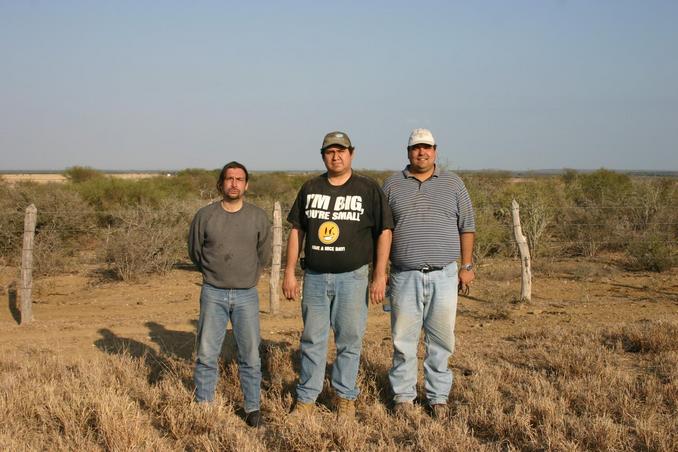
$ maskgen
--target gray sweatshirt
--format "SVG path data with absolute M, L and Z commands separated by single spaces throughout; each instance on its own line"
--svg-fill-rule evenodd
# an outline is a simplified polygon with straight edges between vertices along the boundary
M 215 287 L 225 289 L 250 288 L 256 285 L 264 266 L 268 264 L 271 257 L 271 227 L 265 212 L 260 208 L 245 202 L 238 212 L 231 213 L 224 210 L 218 201 L 202 208 L 196 214 L 189 230 L 188 245 L 189 255 L 194 264 L 201 270 L 204 282 Z

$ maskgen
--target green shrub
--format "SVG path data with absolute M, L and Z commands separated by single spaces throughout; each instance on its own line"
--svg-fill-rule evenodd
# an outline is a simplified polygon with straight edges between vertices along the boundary
M 627 209 L 633 186 L 630 176 L 604 169 L 587 174 L 576 174 L 568 173 L 565 179 L 565 190 L 569 203 L 559 224 L 560 234 L 565 240 L 570 242 L 570 253 L 588 256 L 594 256 L 603 249 L 612 250 L 621 250 L 628 237 L 630 225 L 626 218 L 625 208 Z
M 495 212 L 489 209 L 480 209 L 475 211 L 476 229 L 474 248 L 474 261 L 481 262 L 484 258 L 505 253 L 510 247 L 509 227 L 506 223 L 505 216 L 506 212 L 500 209 Z
M 506 189 L 509 195 L 518 202 L 522 231 L 527 239 L 532 259 L 545 254 L 548 242 L 554 237 L 556 225 L 556 219 L 559 209 L 564 203 L 559 184 L 557 180 L 539 178 L 541 179 L 526 180 L 512 184 Z M 512 231 L 510 237 L 514 240 Z
M 630 242 L 627 248 L 627 252 L 630 262 L 630 268 L 634 270 L 638 270 L 660 272 L 667 271 L 676 265 L 675 249 L 672 241 L 664 234 L 653 233 L 634 241 Z
M 109 211 L 124 209 L 128 207 L 144 205 L 158 207 L 164 202 L 170 200 L 188 200 L 193 199 L 210 200 L 219 196 L 215 186 L 218 179 L 218 171 L 196 170 L 184 170 L 173 176 L 165 176 L 161 175 L 142 179 L 122 179 L 111 177 L 89 180 L 82 183 L 73 185 L 73 190 L 77 191 L 91 206 L 101 213 Z
M 219 177 L 220 169 L 211 170 L 197 169 L 186 169 L 178 172 L 174 178 L 169 178 L 169 181 L 175 185 L 178 191 L 184 193 L 189 197 L 196 197 L 200 199 L 207 200 L 217 198 L 219 194 L 216 187 L 216 183 Z
M 160 177 L 156 177 L 145 179 L 133 180 L 119 179 L 111 177 L 89 180 L 74 186 L 75 190 L 97 211 L 102 212 L 142 205 L 151 206 L 159 206 L 162 201 L 174 196 L 181 191 Z
M 582 174 L 578 175 L 570 186 L 571 195 L 578 205 L 613 207 L 620 206 L 627 201 L 632 189 L 632 185 L 631 178 L 627 175 L 602 168 L 589 174 Z
M 505 202 L 506 187 L 509 182 L 508 174 L 501 172 L 491 173 L 466 173 L 461 176 L 470 196 L 474 209 L 476 221 L 476 229 L 474 249 L 474 259 L 479 261 L 485 258 L 511 251 L 510 224 L 510 200 Z
M 70 181 L 74 183 L 81 183 L 90 180 L 96 179 L 100 179 L 105 177 L 103 173 L 97 170 L 90 167 L 76 166 L 68 168 L 62 174 Z
M 471 198 L 474 208 L 478 209 L 489 208 L 493 209 L 500 208 L 510 208 L 511 197 L 508 193 L 510 178 L 508 173 L 500 172 L 492 172 L 488 173 L 473 173 L 463 174 L 462 178 Z
M 255 172 L 250 175 L 248 194 L 249 200 L 254 203 L 265 209 L 269 206 L 273 205 L 275 201 L 279 201 L 283 207 L 283 217 L 287 214 L 285 207 L 289 208 L 293 203 L 297 193 L 305 181 L 317 175 L 319 173 L 301 173 L 279 172 Z
M 377 182 L 381 187 L 385 180 L 394 173 L 393 171 L 373 170 L 361 170 L 356 170 L 357 173 L 371 178 Z

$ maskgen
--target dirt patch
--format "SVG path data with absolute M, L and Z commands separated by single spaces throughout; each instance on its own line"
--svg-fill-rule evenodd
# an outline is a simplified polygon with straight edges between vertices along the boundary
M 172 349 L 189 356 L 192 352 L 199 309 L 198 302 L 201 278 L 198 272 L 186 270 L 174 270 L 165 277 L 154 277 L 140 283 L 101 282 L 92 267 L 72 274 L 38 279 L 34 289 L 34 323 L 18 326 L 16 291 L 11 285 L 17 281 L 18 270 L 6 267 L 0 274 L 4 310 L 0 310 L 0 350 L 34 346 L 79 355 L 102 353 L 95 345 L 103 339 L 124 338 L 142 343 L 156 350 Z M 470 295 L 459 299 L 457 323 L 458 347 L 483 346 L 504 342 L 507 337 L 518 332 L 549 328 L 587 325 L 592 328 L 603 328 L 632 323 L 641 320 L 678 320 L 678 281 L 676 269 L 664 274 L 623 272 L 601 264 L 593 265 L 599 270 L 589 272 L 590 277 L 572 273 L 577 267 L 563 261 L 560 272 L 549 270 L 549 276 L 535 275 L 533 286 L 533 300 L 528 303 L 515 301 L 520 289 L 519 263 L 508 260 L 497 260 L 484 265 Z M 264 340 L 288 343 L 296 347 L 302 326 L 299 302 L 289 302 L 281 298 L 281 313 L 275 316 L 269 314 L 268 280 L 263 277 L 258 286 L 260 295 L 262 336 Z M 366 340 L 377 341 L 390 339 L 389 317 L 380 306 L 371 306 Z M 502 275 L 494 280 L 493 274 Z M 516 277 L 508 277 L 513 271 Z

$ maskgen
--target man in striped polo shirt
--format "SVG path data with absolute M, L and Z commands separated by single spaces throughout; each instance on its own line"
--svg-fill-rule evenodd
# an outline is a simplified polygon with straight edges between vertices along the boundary
M 454 332 L 458 287 L 467 287 L 474 278 L 472 255 L 475 233 L 475 221 L 471 201 L 463 182 L 456 174 L 441 170 L 436 164 L 437 147 L 432 133 L 426 129 L 414 129 L 410 135 L 407 149 L 409 164 L 404 170 L 389 177 L 383 187 L 393 214 L 394 224 L 390 257 L 391 269 L 389 284 L 391 297 L 391 324 L 394 350 L 392 367 L 388 375 L 394 391 L 395 413 L 407 413 L 412 408 L 416 393 L 417 371 L 417 353 L 420 331 L 424 328 L 426 353 L 424 361 L 425 393 L 432 415 L 437 418 L 444 417 L 447 411 L 447 403 L 453 377 L 447 363 L 454 350 Z M 457 259 L 461 259 L 461 268 L 457 267 Z

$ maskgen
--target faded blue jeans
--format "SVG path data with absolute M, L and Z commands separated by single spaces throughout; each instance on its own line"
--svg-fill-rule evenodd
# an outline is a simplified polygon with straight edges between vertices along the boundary
M 304 327 L 301 339 L 301 367 L 299 381 L 296 389 L 298 401 L 305 403 L 315 402 L 323 387 L 327 357 L 329 331 L 330 327 L 334 330 L 336 349 L 336 358 L 332 368 L 331 383 L 339 397 L 350 400 L 355 400 L 359 393 L 356 383 L 359 367 L 362 341 L 366 326 L 368 305 L 368 266 L 365 265 L 353 271 L 342 273 L 318 273 L 307 269 L 304 276 L 302 311 Z
M 424 371 L 426 397 L 429 404 L 446 404 L 452 385 L 453 376 L 447 362 L 454 350 L 455 343 L 454 330 L 456 314 L 458 282 L 456 261 L 441 270 L 424 273 L 417 271 L 398 271 L 392 268 L 390 276 L 391 304 L 391 324 L 394 350 L 392 367 L 389 376 L 396 403 L 413 401 L 416 397 L 417 367 L 417 351 L 420 333 L 423 326 L 425 336 L 424 340 L 425 348 Z
M 261 363 L 259 353 L 260 338 L 259 317 L 259 301 L 256 287 L 248 289 L 220 289 L 204 283 L 202 287 L 200 299 L 200 314 L 197 335 L 197 357 L 194 376 L 196 402 L 209 402 L 213 400 L 218 376 L 219 360 L 228 322 L 231 321 L 237 348 L 237 356 L 241 389 L 244 397 L 244 407 L 246 414 L 260 409 Z

